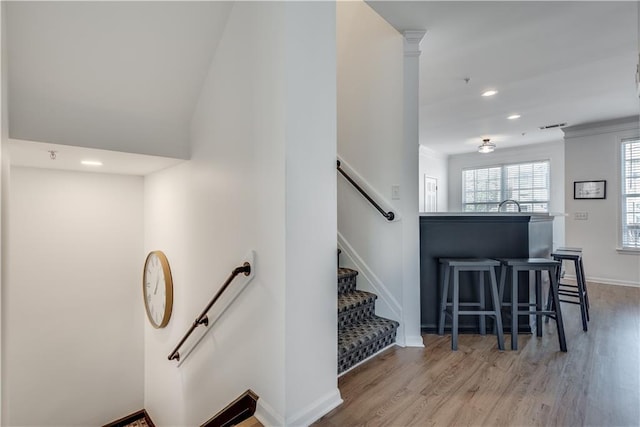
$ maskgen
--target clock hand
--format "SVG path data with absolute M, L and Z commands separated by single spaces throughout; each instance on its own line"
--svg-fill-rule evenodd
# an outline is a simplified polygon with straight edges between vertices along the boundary
M 154 295 L 155 295 L 157 291 L 159 282 L 159 277 L 157 277 L 156 280 L 156 284 L 154 289 L 154 293 L 153 291 Z

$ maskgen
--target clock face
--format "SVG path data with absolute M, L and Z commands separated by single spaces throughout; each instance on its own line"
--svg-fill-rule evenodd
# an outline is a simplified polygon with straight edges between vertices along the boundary
M 167 258 L 161 251 L 154 251 L 149 253 L 145 262 L 143 277 L 143 293 L 145 306 L 148 317 L 152 325 L 156 328 L 160 328 L 167 325 L 171 315 L 173 298 L 173 290 L 171 274 Z

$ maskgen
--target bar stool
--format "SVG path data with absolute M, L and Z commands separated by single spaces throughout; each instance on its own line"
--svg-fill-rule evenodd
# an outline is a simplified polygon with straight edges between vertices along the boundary
M 576 274 L 576 285 L 561 282 L 561 275 L 559 270 L 557 276 L 559 291 L 559 295 L 574 298 L 578 300 L 559 300 L 562 302 L 580 305 L 582 321 L 583 331 L 588 331 L 589 311 L 589 302 L 582 258 L 582 252 L 580 248 L 560 248 L 551 254 L 554 260 L 562 262 L 564 261 L 573 262 Z M 547 310 L 554 306 L 550 293 L 547 302 Z
M 559 301 L 557 274 L 561 264 L 559 261 L 543 258 L 529 258 L 525 259 L 501 259 L 500 288 L 500 301 L 503 301 L 505 283 L 507 275 L 511 272 L 511 302 L 501 304 L 510 308 L 511 320 L 511 350 L 517 350 L 518 321 L 518 315 L 536 315 L 536 333 L 538 337 L 542 337 L 542 316 L 546 315 L 556 320 L 560 348 L 563 353 L 567 351 L 566 341 L 562 316 Z M 535 271 L 536 303 L 518 303 L 518 298 L 519 272 L 530 272 Z M 551 299 L 556 303 L 552 308 L 542 309 L 543 304 L 542 293 L 542 271 L 547 271 L 549 275 Z
M 458 350 L 458 324 L 460 315 L 475 315 L 479 316 L 481 334 L 486 335 L 486 315 L 495 316 L 496 332 L 499 350 L 504 350 L 504 340 L 501 315 L 501 309 L 495 270 L 500 264 L 497 260 L 479 258 L 464 259 L 460 258 L 441 258 L 439 262 L 443 271 L 442 294 L 439 319 L 438 334 L 443 336 L 444 332 L 445 316 L 449 314 L 452 318 L 452 350 Z M 479 272 L 479 303 L 460 303 L 459 298 L 459 290 L 460 284 L 459 275 L 461 271 Z M 489 273 L 491 298 L 492 298 L 493 310 L 487 310 L 485 302 L 484 276 Z M 448 292 L 451 281 L 453 288 L 452 301 L 448 303 Z M 479 310 L 460 310 L 459 307 L 479 307 Z M 452 307 L 451 314 L 446 308 Z

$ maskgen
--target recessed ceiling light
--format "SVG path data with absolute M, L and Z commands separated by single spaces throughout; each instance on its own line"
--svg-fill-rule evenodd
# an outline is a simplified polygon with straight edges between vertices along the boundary
M 82 160 L 81 163 L 82 165 L 89 166 L 101 166 L 103 165 L 102 162 L 98 161 L 90 160 Z
M 492 96 L 498 93 L 498 91 L 496 90 L 488 90 L 482 93 L 483 98 L 484 97 L 487 97 Z
M 519 118 L 522 116 L 519 114 L 514 114 L 507 117 L 510 120 L 514 120 Z

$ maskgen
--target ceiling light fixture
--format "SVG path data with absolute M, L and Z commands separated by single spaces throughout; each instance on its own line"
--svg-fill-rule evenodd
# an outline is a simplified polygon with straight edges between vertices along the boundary
M 103 165 L 102 162 L 98 161 L 90 160 L 82 160 L 81 163 L 82 165 L 89 166 L 101 166 Z
M 513 114 L 509 116 L 508 115 L 507 119 L 512 120 L 514 120 L 519 118 L 522 116 L 519 114 Z
M 498 93 L 498 91 L 496 90 L 487 90 L 480 95 L 484 97 L 489 97 L 494 95 Z
M 483 143 L 479 146 L 478 147 L 478 152 L 483 154 L 490 153 L 494 151 L 496 147 L 496 145 L 490 142 L 490 139 L 486 138 L 487 139 L 483 139 Z

